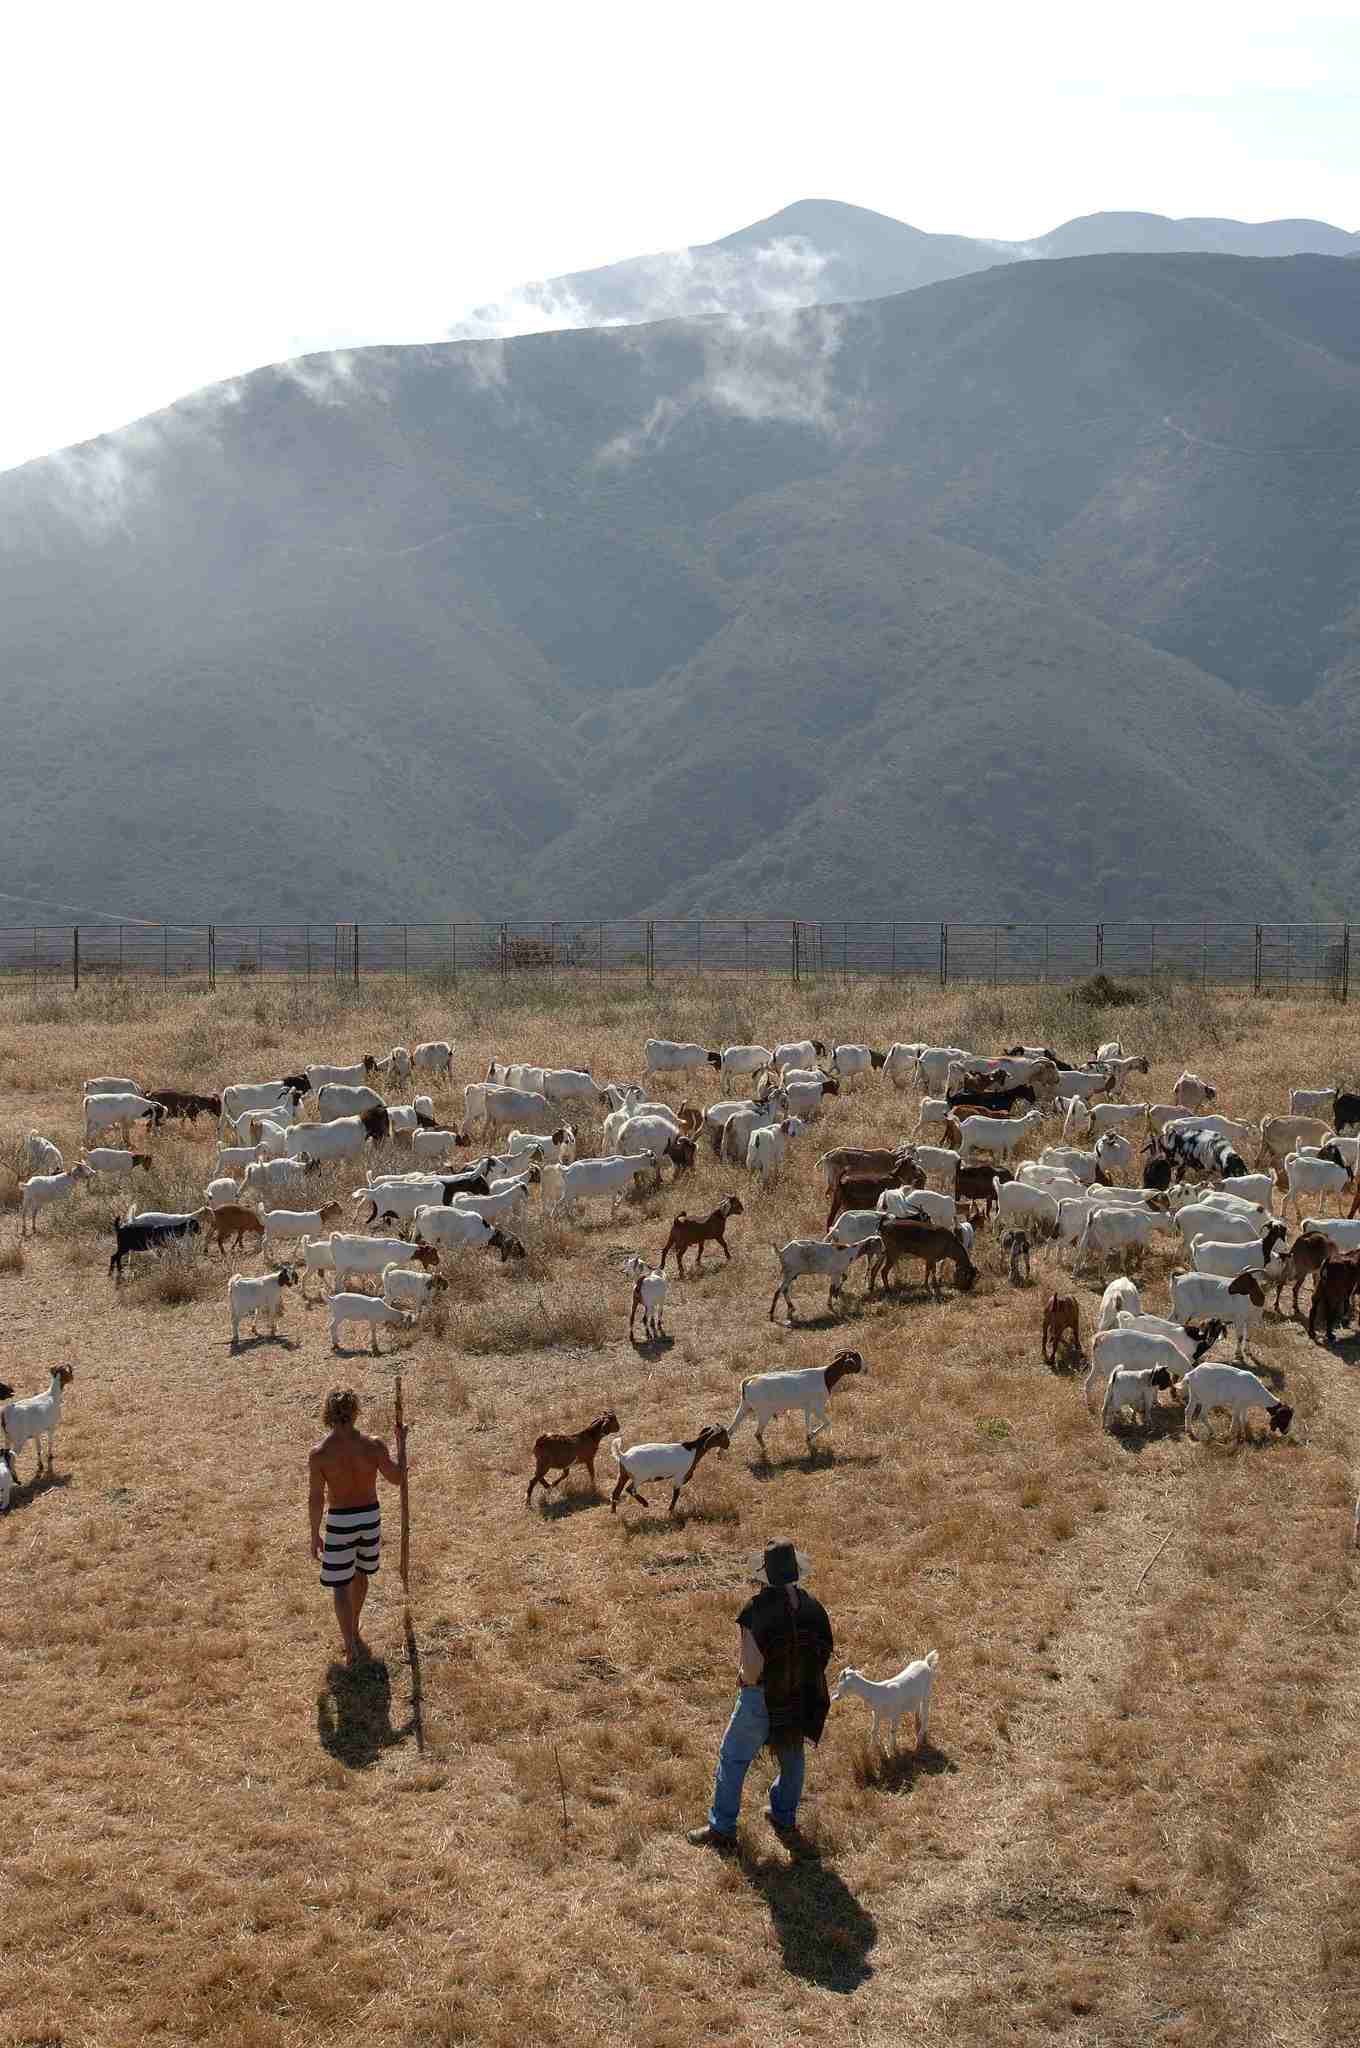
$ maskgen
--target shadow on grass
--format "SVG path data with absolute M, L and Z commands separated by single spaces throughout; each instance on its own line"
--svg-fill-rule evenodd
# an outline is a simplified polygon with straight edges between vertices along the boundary
M 391 1680 L 386 1663 L 378 1658 L 351 1669 L 338 1661 L 328 1668 L 325 1687 L 319 1692 L 317 1702 L 317 1733 L 322 1748 L 348 1769 L 365 1769 L 377 1761 L 383 1752 L 417 1732 L 415 1715 L 400 1731 L 391 1726 L 392 1695 Z
M 812 1845 L 807 1845 L 794 1863 L 776 1862 L 742 1863 L 742 1876 L 768 1905 L 786 1971 L 824 1989 L 846 1995 L 854 1992 L 874 1974 L 868 1955 L 878 1941 L 877 1921 L 857 1900 L 833 1868 L 823 1862 Z
M 676 1340 L 672 1335 L 663 1331 L 659 1337 L 640 1339 L 630 1334 L 630 1342 L 639 1359 L 653 1361 L 661 1359 L 673 1348 Z
M 855 1782 L 863 1786 L 898 1795 L 909 1795 L 921 1778 L 958 1774 L 959 1766 L 950 1756 L 934 1747 L 928 1739 L 917 1749 L 866 1749 L 854 1765 Z
M 807 1473 L 820 1469 L 867 1467 L 876 1466 L 882 1462 L 882 1454 L 852 1453 L 838 1453 L 832 1445 L 777 1459 L 759 1458 L 750 1462 L 747 1469 L 756 1481 L 769 1480 L 784 1472 L 795 1469 Z
M 36 1503 L 47 1491 L 65 1488 L 71 1484 L 73 1475 L 69 1472 L 52 1473 L 46 1465 L 40 1473 L 36 1473 L 28 1481 L 16 1484 L 10 1498 L 8 1514 L 12 1515 L 23 1511 Z
M 607 1509 L 608 1496 L 599 1492 L 575 1491 L 570 1493 L 536 1494 L 536 1500 L 545 1521 L 556 1521 L 590 1509 Z
M 265 1346 L 276 1345 L 288 1353 L 300 1349 L 300 1340 L 289 1338 L 281 1332 L 271 1335 L 266 1332 L 230 1341 L 228 1345 L 229 1355 L 240 1356 Z
M 1140 1455 L 1150 1444 L 1172 1437 L 1181 1437 L 1184 1433 L 1184 1408 L 1177 1406 L 1159 1405 L 1153 1408 L 1147 1428 L 1137 1421 L 1116 1419 L 1106 1433 L 1116 1446 L 1130 1455 Z

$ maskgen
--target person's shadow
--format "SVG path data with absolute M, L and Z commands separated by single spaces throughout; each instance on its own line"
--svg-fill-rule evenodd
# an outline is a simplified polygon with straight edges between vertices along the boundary
M 853 1993 L 874 1974 L 868 1957 L 878 1938 L 877 1922 L 810 1845 L 806 1845 L 795 1862 L 765 1862 L 743 1865 L 743 1876 L 767 1901 L 786 1970 L 825 1989 L 844 1994 Z
M 353 1668 L 337 1661 L 328 1668 L 326 1686 L 319 1692 L 317 1702 L 317 1732 L 322 1748 L 348 1769 L 362 1769 L 371 1766 L 387 1748 L 400 1743 L 415 1731 L 414 1717 L 402 1730 L 394 1729 L 391 1720 L 392 1693 L 390 1676 L 385 1661 L 374 1659 Z

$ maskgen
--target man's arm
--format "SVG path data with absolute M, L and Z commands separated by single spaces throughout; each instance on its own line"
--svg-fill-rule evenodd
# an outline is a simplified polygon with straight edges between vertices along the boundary
M 325 1504 L 325 1476 L 317 1450 L 313 1450 L 309 1455 L 309 1513 L 311 1544 L 311 1554 L 314 1559 L 320 1555 L 321 1522 Z
M 751 1631 L 742 1625 L 740 1631 L 739 1677 L 742 1685 L 753 1686 L 760 1682 L 764 1667 L 764 1657 Z
M 405 1431 L 398 1438 L 398 1458 L 395 1462 L 390 1455 L 384 1441 L 378 1438 L 368 1439 L 378 1471 L 391 1483 L 398 1484 L 406 1471 Z

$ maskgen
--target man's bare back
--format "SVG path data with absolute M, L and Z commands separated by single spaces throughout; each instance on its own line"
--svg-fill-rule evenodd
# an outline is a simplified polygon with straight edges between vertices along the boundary
M 309 1472 L 313 1489 L 324 1489 L 324 1500 L 337 1510 L 369 1505 L 377 1496 L 376 1475 L 380 1472 L 390 1483 L 399 1483 L 401 1474 L 382 1439 L 365 1436 L 349 1424 L 334 1429 L 309 1452 Z

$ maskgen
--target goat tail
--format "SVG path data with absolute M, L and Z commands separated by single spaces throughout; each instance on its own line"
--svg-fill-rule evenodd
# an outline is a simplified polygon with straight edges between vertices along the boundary
M 623 1463 L 622 1454 L 622 1435 L 618 1434 L 609 1440 L 608 1448 L 615 1463 L 621 1468 Z
M 934 1672 L 938 1664 L 938 1650 L 931 1649 L 924 1658 L 923 1662 L 930 1671 Z

